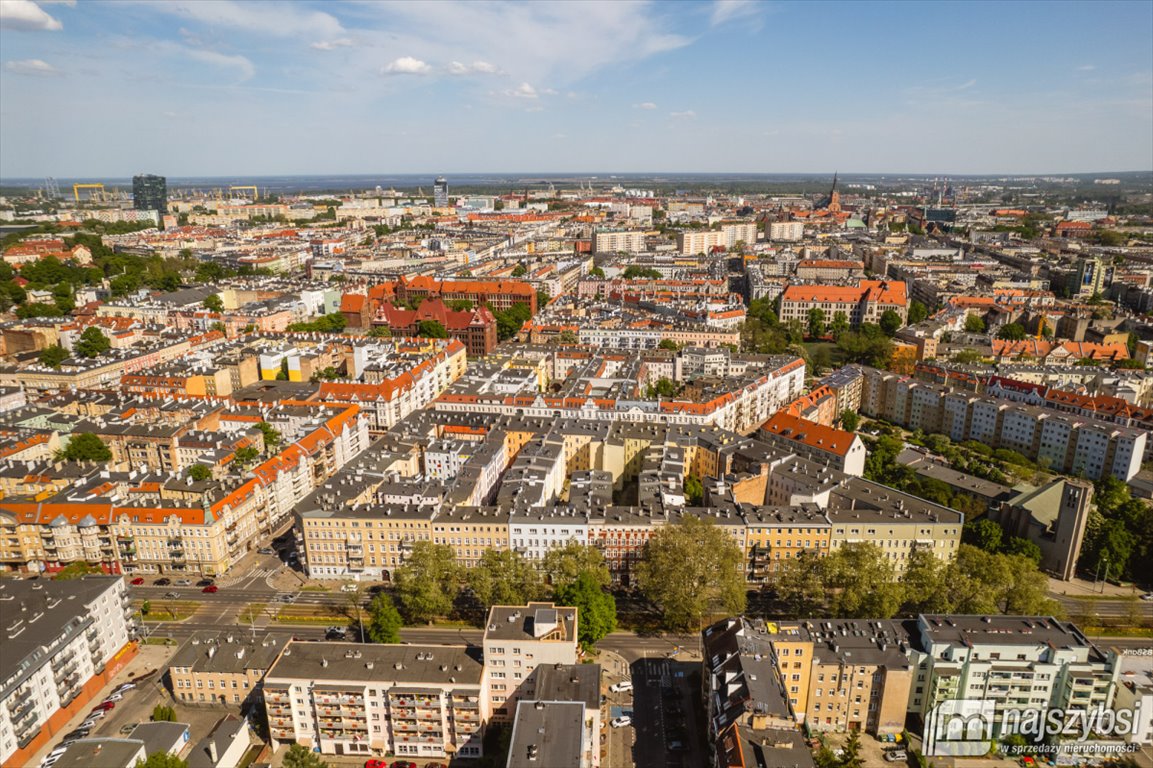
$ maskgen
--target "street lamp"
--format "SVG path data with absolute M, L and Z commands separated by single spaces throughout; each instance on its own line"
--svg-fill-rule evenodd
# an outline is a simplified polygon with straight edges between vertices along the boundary
M 1101 592 L 1103 595 L 1108 579 L 1110 564 L 1107 557 L 1103 557 L 1105 564 L 1105 575 L 1104 580 L 1101 585 Z

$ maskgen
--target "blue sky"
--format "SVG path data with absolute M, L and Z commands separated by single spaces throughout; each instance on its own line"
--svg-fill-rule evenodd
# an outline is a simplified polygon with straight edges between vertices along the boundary
M 0 0 L 0 176 L 121 177 L 144 171 L 179 176 L 351 173 L 586 171 L 1032 173 L 1153 169 L 1153 7 L 1149 2 L 718 2 L 506 2 L 478 0 L 293 2 L 222 0 Z

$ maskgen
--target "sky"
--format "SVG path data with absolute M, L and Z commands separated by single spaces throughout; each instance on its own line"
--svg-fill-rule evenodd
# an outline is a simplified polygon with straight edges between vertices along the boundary
M 713 2 L 429 0 L 423 2 L 228 0 L 0 0 L 0 177 L 120 178 L 142 172 L 173 176 L 388 173 L 663 172 L 1025 174 L 1153 170 L 1153 2 L 766 2 L 719 0 Z

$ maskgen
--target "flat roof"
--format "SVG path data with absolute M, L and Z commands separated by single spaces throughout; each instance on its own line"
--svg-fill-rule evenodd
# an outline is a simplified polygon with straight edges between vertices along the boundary
M 585 704 L 576 702 L 538 701 L 520 701 L 517 706 L 510 743 L 507 768 L 580 768 L 583 749 L 584 721 Z

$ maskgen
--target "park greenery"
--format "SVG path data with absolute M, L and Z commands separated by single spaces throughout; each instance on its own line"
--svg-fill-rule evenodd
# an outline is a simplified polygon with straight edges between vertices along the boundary
M 77 462 L 85 461 L 106 462 L 111 460 L 112 454 L 109 448 L 97 435 L 90 433 L 75 433 L 70 436 L 67 446 L 56 453 L 56 459 L 60 461 Z
M 293 332 L 308 332 L 339 333 L 343 331 L 347 322 L 343 314 L 338 312 L 324 315 L 312 321 L 295 323 L 287 325 L 287 330 Z
M 1144 579 L 1153 571 L 1153 505 L 1144 500 L 1133 497 L 1129 486 L 1115 477 L 1109 476 L 1097 482 L 1093 499 L 1094 503 L 1087 525 L 1079 566 L 1086 573 L 1100 573 L 1111 578 Z

